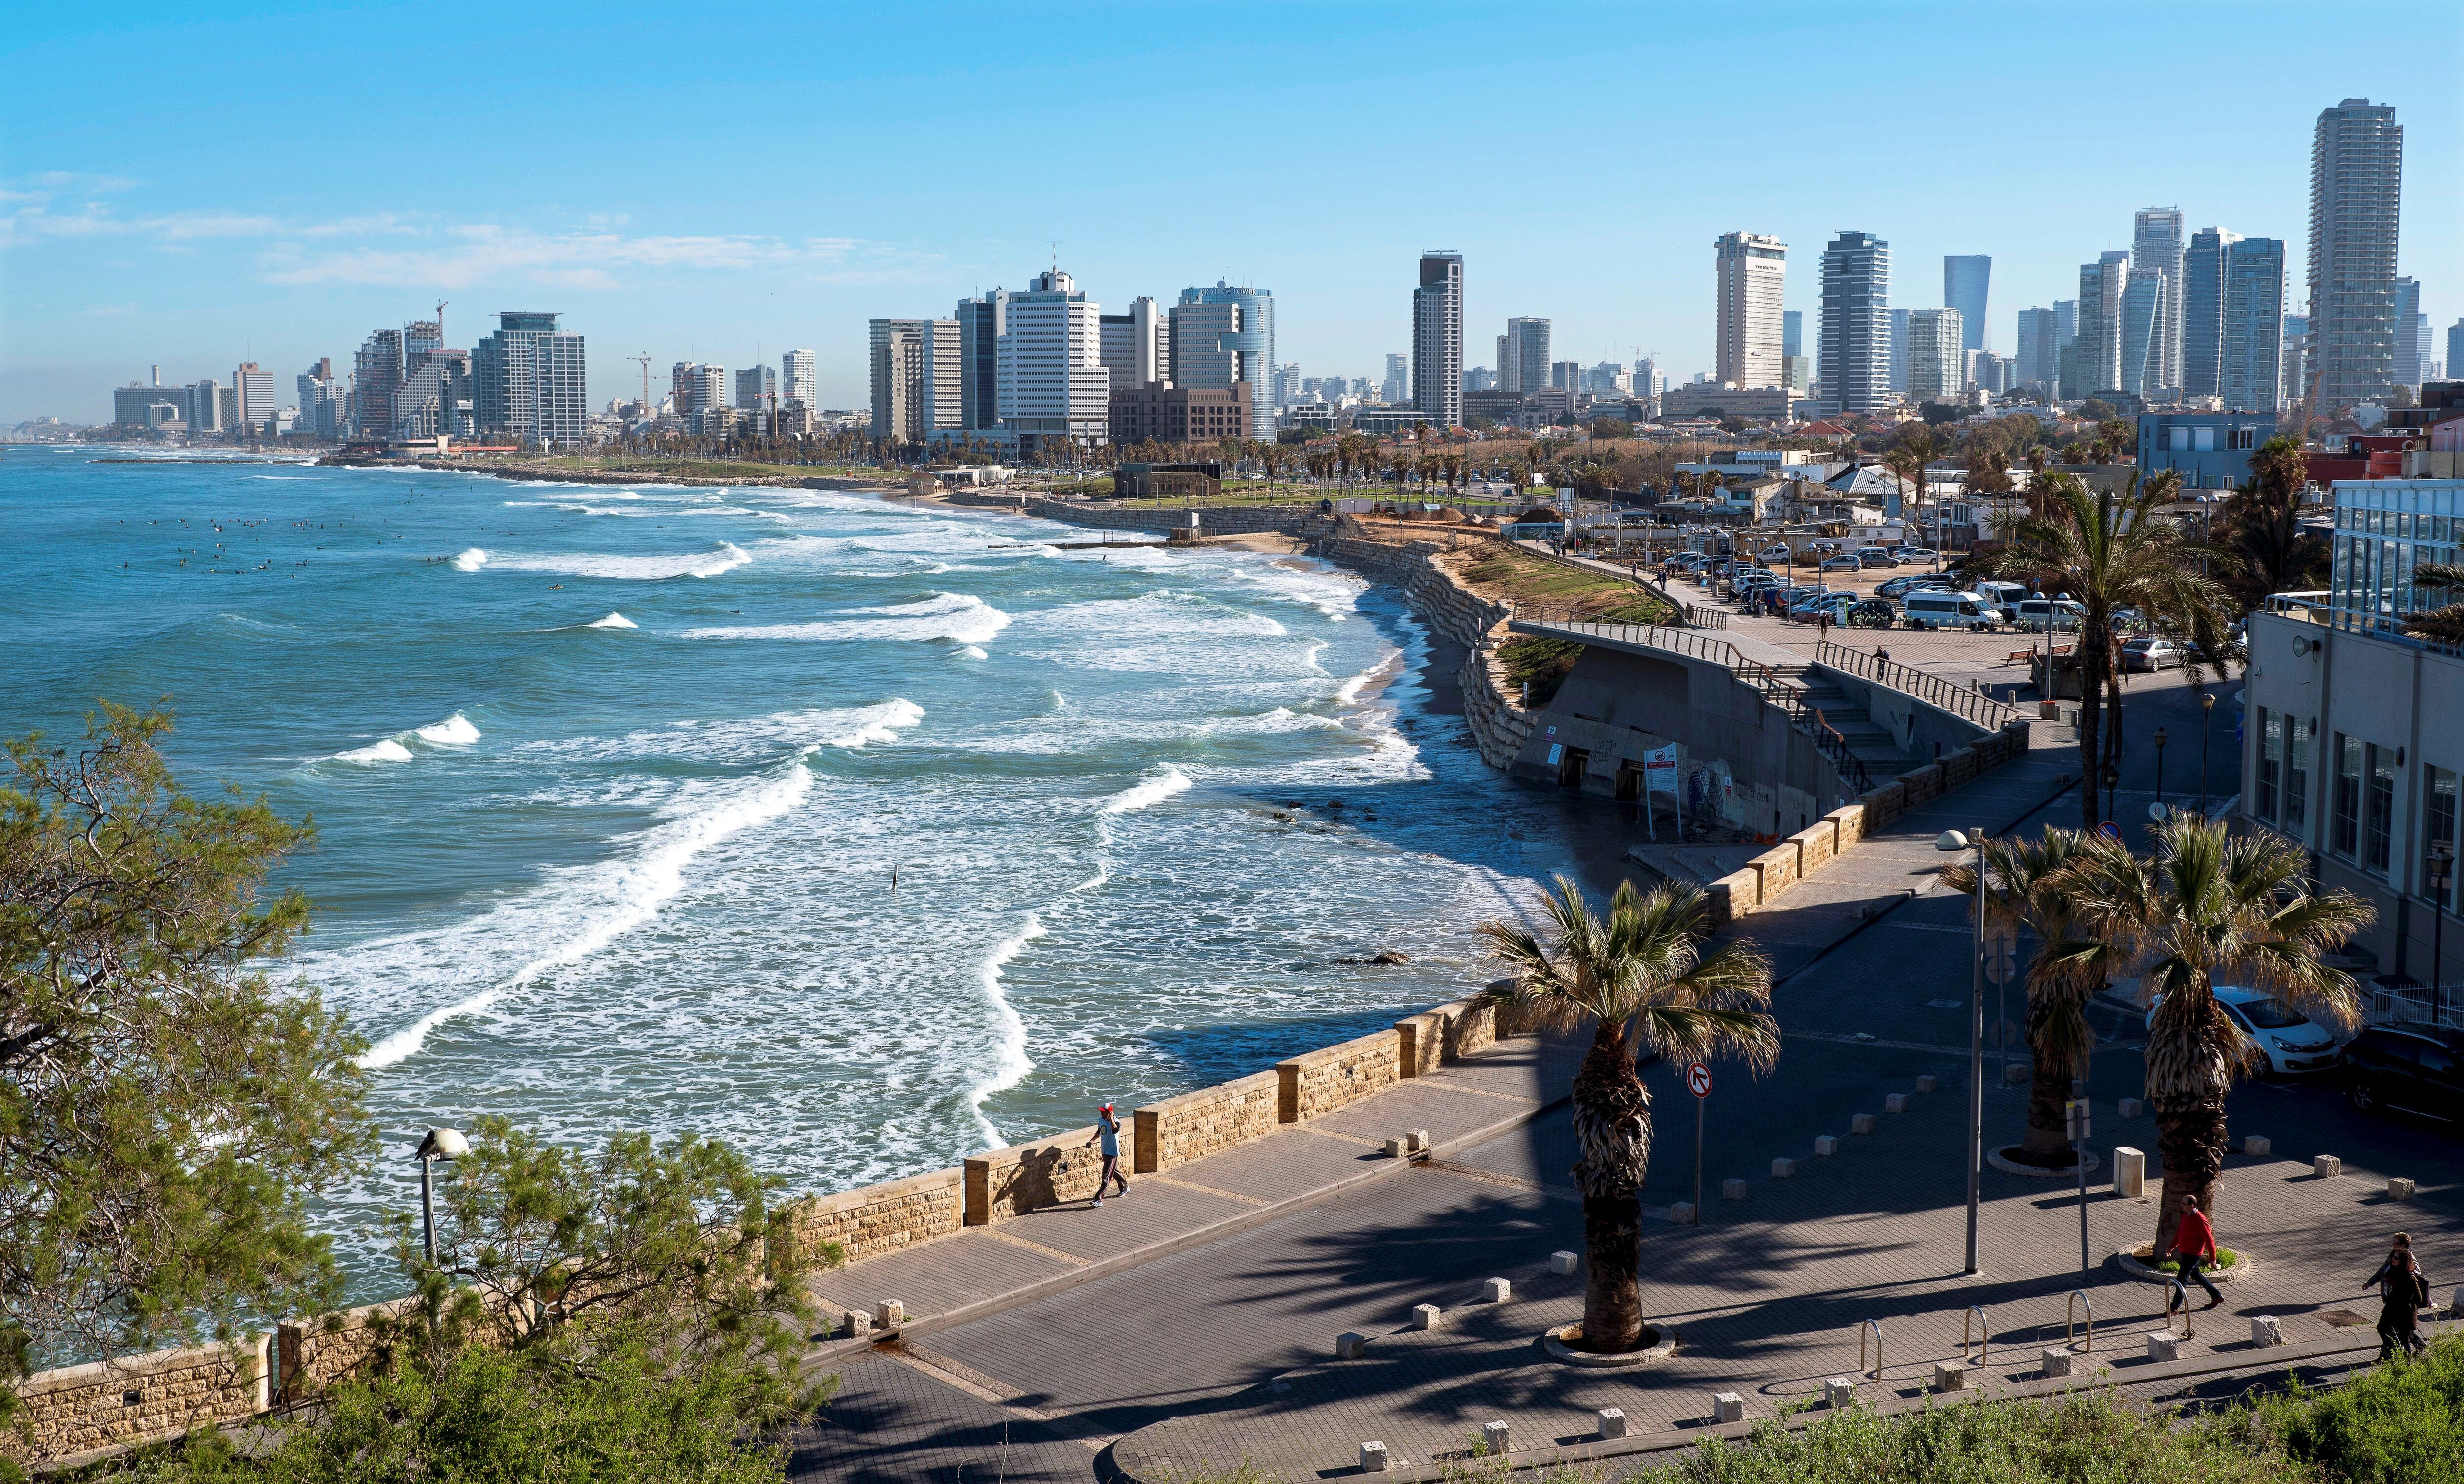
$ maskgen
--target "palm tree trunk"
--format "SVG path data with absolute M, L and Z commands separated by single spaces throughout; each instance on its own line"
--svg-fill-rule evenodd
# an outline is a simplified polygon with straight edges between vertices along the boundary
M 2049 1168 L 2068 1168 L 2074 1161 L 2066 1132 L 2064 1109 L 2071 1080 L 2067 1058 L 2042 1045 L 2032 1047 L 2032 1080 L 2021 1150 L 2024 1162 Z
M 2184 1197 L 2195 1197 L 2211 1221 L 2215 1218 L 2215 1194 L 2229 1140 L 2224 1097 L 2217 1095 L 2152 1100 L 2164 1173 L 2154 1255 L 2161 1260 L 2168 1252 L 2184 1208 Z
M 1647 1174 L 1651 1128 L 1650 1097 L 1636 1073 L 1622 1026 L 1602 1022 L 1572 1087 L 1573 1124 L 1581 1155 L 1573 1171 L 1583 1192 L 1587 1273 L 1581 1347 L 1598 1353 L 1619 1353 L 1636 1348 L 1644 1333 L 1639 1283 L 1640 1234 L 1639 1194 Z

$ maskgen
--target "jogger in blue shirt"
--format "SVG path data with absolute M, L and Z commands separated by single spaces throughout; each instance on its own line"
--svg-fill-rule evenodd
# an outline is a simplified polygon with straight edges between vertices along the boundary
M 1113 1105 L 1108 1102 L 1099 1106 L 1099 1119 L 1095 1132 L 1083 1147 L 1094 1146 L 1100 1141 L 1103 1168 L 1097 1189 L 1091 1204 L 1098 1207 L 1103 1203 L 1107 1189 L 1117 1180 L 1120 1194 L 1127 1195 L 1130 1184 L 1120 1170 L 1119 1126 L 1114 1115 Z

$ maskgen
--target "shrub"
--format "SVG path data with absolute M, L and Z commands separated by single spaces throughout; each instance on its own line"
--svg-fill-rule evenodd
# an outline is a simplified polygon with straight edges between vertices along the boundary
M 2436 1342 L 2421 1360 L 2400 1360 L 2361 1372 L 2341 1386 L 2321 1392 L 2299 1388 L 2259 1404 L 2258 1417 L 2293 1456 L 2321 1465 L 2330 1477 L 2357 1484 L 2434 1484 L 2464 1479 L 2464 1337 L 2451 1335 Z

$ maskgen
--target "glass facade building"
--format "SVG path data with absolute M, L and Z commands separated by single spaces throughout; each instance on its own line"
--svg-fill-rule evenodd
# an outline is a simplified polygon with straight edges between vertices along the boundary
M 1184 289 L 1171 319 L 1171 379 L 1177 387 L 1221 388 L 1245 382 L 1252 397 L 1252 427 L 1259 438 L 1272 438 L 1277 428 L 1270 370 L 1276 364 L 1274 339 L 1274 302 L 1272 291 L 1232 286 L 1220 280 L 1216 287 Z M 1218 316 L 1219 324 L 1204 323 L 1209 316 L 1182 312 L 1206 306 L 1236 307 L 1238 315 Z

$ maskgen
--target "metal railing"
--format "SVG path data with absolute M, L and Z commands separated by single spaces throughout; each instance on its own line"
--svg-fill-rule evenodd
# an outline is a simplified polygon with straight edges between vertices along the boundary
M 2094 1310 L 2092 1298 L 2081 1290 L 2071 1290 L 2066 1299 L 2065 1348 L 2071 1348 L 2076 1341 L 2079 1310 L 2083 1305 L 2086 1311 L 2085 1339 L 2086 1342 L 2083 1353 L 2093 1353 Z
M 1683 628 L 1662 625 L 1606 622 L 1580 617 L 1580 610 L 1571 605 L 1528 605 L 1510 604 L 1508 624 L 1541 626 L 1567 631 L 1570 636 L 1580 636 L 1644 646 L 1734 667 L 1740 661 L 1732 644 Z
M 1977 1352 L 1975 1364 L 1980 1367 L 1990 1364 L 1990 1320 L 1981 1305 L 1969 1305 L 1963 1316 L 1963 1338 L 1960 1354 L 1963 1364 L 1967 1363 L 1969 1344 L 1974 1343 Z
M 1883 1357 L 1881 1334 L 1878 1320 L 1868 1320 L 1859 1324 L 1859 1370 L 1869 1377 L 1880 1379 L 1883 1365 Z M 1870 1369 L 1866 1366 L 1866 1347 L 1869 1335 L 1871 1340 L 1873 1364 Z
M 1815 663 L 1918 698 L 1991 731 L 2010 722 L 2020 719 L 2019 709 L 1927 672 L 1824 639 L 1818 643 Z
M 1766 702 L 1784 711 L 1797 729 L 1810 737 L 1845 782 L 1853 782 L 1859 793 L 1870 791 L 1872 784 L 1863 761 L 1856 757 L 1844 735 L 1816 709 L 1805 703 L 1802 691 L 1783 682 L 1776 672 L 1757 663 L 1739 658 L 1734 666 L 1737 675 L 1755 689 Z
M 2183 1284 L 2175 1277 L 2167 1277 L 2164 1280 L 2166 1285 L 2166 1303 L 2164 1320 L 2167 1331 L 2170 1331 L 2178 1303 L 2182 1325 L 2182 1338 L 2186 1340 L 2195 1338 L 2190 1309 Z

